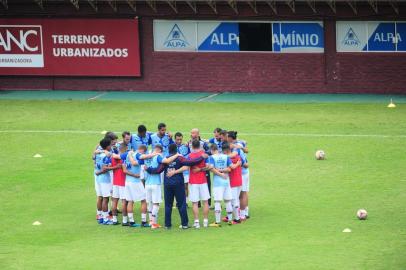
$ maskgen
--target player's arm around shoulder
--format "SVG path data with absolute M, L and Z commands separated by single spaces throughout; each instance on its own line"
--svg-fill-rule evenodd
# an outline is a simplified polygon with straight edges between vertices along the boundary
M 175 161 L 175 159 L 179 157 L 180 156 L 182 156 L 178 153 L 177 153 L 172 156 L 164 158 L 161 161 L 161 163 L 168 164 L 174 161 Z

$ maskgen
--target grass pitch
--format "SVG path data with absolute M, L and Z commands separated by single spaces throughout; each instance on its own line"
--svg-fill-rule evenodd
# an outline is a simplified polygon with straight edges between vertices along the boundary
M 387 109 L 383 104 L 303 104 L 167 103 L 103 101 L 11 101 L 1 100 L 0 105 L 0 128 L 1 148 L 0 185 L 2 210 L 0 216 L 0 269 L 264 269 L 406 269 L 406 169 L 406 108 Z M 198 126 L 206 139 L 215 127 L 238 130 L 241 138 L 249 142 L 249 158 L 251 169 L 250 220 L 244 224 L 228 227 L 181 231 L 175 228 L 179 222 L 178 213 L 174 210 L 174 228 L 169 231 L 97 225 L 95 219 L 95 196 L 91 153 L 101 136 L 101 130 L 135 131 L 138 124 L 143 123 L 152 131 L 160 121 L 167 123 L 170 132 L 187 131 Z M 369 215 L 368 220 L 359 222 L 354 215 L 359 208 L 367 208 Z M 314 154 L 317 149 L 325 149 L 327 160 L 315 161 Z M 31 133 L 38 130 L 57 131 L 96 131 L 79 133 L 52 132 L 48 133 Z M 344 228 L 350 228 L 353 233 L 342 233 Z M 41 226 L 31 225 L 36 220 L 42 222 Z M 43 158 L 32 158 L 38 152 Z M 160 219 L 162 224 L 163 210 L 161 206 Z M 211 211 L 210 220 L 215 217 Z

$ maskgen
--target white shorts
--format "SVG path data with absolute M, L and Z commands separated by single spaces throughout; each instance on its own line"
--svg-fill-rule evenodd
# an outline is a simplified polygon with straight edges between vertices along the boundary
M 162 201 L 162 196 L 161 185 L 145 185 L 146 197 L 146 201 L 149 203 L 155 203 L 153 204 L 161 203 Z
M 189 174 L 185 175 L 183 175 L 184 179 L 184 183 L 187 184 L 185 183 L 189 183 Z
M 109 171 L 111 184 L 112 184 L 113 178 L 114 177 L 113 170 L 111 170 Z
M 232 195 L 231 188 L 228 184 L 227 186 L 219 186 L 213 187 L 213 195 L 214 201 L 224 201 L 222 200 L 228 201 L 232 199 Z
M 112 198 L 116 198 L 121 199 L 121 200 L 126 199 L 125 192 L 125 186 L 123 186 L 113 185 L 113 187 Z
M 146 195 L 144 185 L 143 186 L 142 182 L 137 182 L 137 183 L 126 181 L 125 190 L 125 199 L 128 201 L 136 202 L 141 201 L 146 199 Z
M 111 192 L 112 186 L 111 188 L 111 183 L 100 183 L 96 181 L 95 184 L 96 195 L 99 197 L 109 197 L 111 196 Z
M 140 180 L 144 180 L 145 178 L 145 165 L 141 165 L 140 168 Z
M 236 186 L 238 187 L 233 187 L 231 188 L 232 198 L 233 201 L 238 201 L 239 203 L 239 199 L 242 187 L 240 186 Z
M 249 172 L 245 173 L 247 174 L 242 174 L 242 190 L 240 191 L 249 192 Z
M 188 186 L 189 192 L 189 200 L 192 202 L 206 201 L 207 200 L 210 198 L 210 194 L 209 192 L 207 183 L 201 184 L 190 184 L 190 182 Z

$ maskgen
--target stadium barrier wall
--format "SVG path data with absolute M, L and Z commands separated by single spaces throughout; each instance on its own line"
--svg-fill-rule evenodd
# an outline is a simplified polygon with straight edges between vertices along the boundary
M 199 15 L 194 15 L 188 7 L 179 7 L 184 15 L 177 15 L 167 6 L 160 6 L 157 14 L 146 7 L 139 9 L 140 22 L 141 68 L 142 78 L 86 77 L 68 77 L 0 76 L 0 90 L 88 90 L 111 91 L 119 90 L 130 91 L 189 91 L 283 93 L 353 93 L 406 94 L 406 53 L 336 53 L 336 20 L 406 20 L 404 14 L 396 15 L 387 7 L 380 10 L 381 15 L 375 15 L 369 6 L 358 9 L 358 16 L 355 16 L 350 8 L 342 9 L 335 15 L 326 7 L 318 9 L 319 14 L 313 14 L 310 8 L 297 8 L 295 15 L 286 7 L 280 7 L 277 17 L 271 10 L 260 9 L 263 14 L 255 15 L 248 6 L 240 4 L 238 17 L 228 6 L 218 7 L 225 9 L 216 15 L 207 7 L 199 8 Z M 153 48 L 153 19 L 195 19 L 230 20 L 322 20 L 325 28 L 325 46 L 324 53 L 256 53 L 252 52 L 236 53 L 198 53 L 156 52 Z M 78 10 L 71 8 L 61 9 L 49 7 L 47 12 L 56 17 L 126 17 L 135 16 L 125 12 L 114 14 L 107 8 L 100 8 L 97 15 L 89 7 Z M 31 9 L 10 10 L 6 13 L 7 17 L 16 17 L 29 14 Z M 42 14 L 35 14 L 36 18 Z

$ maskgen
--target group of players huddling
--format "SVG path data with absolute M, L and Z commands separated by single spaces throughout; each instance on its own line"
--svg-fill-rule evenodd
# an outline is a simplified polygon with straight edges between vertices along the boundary
M 165 228 L 172 228 L 171 217 L 175 197 L 181 220 L 180 229 L 188 229 L 187 199 L 191 202 L 194 218 L 193 228 L 200 228 L 199 213 L 199 207 L 203 209 L 203 227 L 220 227 L 222 221 L 230 225 L 237 224 L 249 218 L 248 206 L 249 174 L 247 155 L 248 151 L 246 141 L 237 140 L 237 131 L 226 131 L 219 128 L 214 129 L 214 137 L 207 141 L 201 139 L 198 128 L 192 129 L 190 139 L 187 143 L 183 143 L 183 136 L 179 131 L 173 135 L 168 132 L 164 123 L 159 123 L 157 133 L 148 132 L 144 125 L 138 126 L 138 134 L 132 134 L 126 131 L 122 133 L 122 141 L 118 142 L 118 137 L 112 132 L 107 132 L 93 153 L 96 196 L 97 194 L 97 220 L 99 224 L 110 225 L 118 225 L 118 201 L 122 200 L 122 226 L 160 228 L 158 221 L 159 206 L 162 201 L 162 184 L 163 184 L 165 207 Z M 134 202 L 141 202 L 141 222 L 137 224 L 134 217 Z M 208 220 L 209 208 L 211 204 L 211 195 L 214 202 L 215 222 L 210 224 Z M 227 215 L 221 219 L 222 203 L 223 201 Z M 210 173 L 213 173 L 213 187 L 211 191 Z M 112 197 L 111 212 L 109 210 L 109 201 Z

